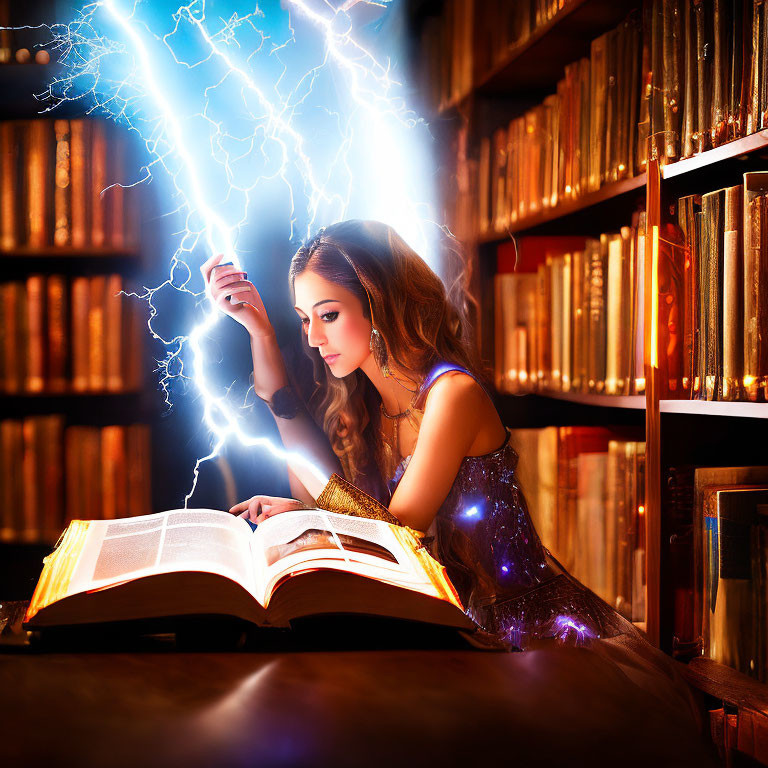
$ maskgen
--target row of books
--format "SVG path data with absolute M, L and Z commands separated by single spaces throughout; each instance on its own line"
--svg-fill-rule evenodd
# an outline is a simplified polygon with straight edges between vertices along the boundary
M 644 168 L 646 147 L 639 122 L 641 29 L 636 15 L 630 15 L 622 24 L 591 42 L 591 56 L 566 66 L 564 78 L 557 84 L 557 92 L 479 142 L 479 233 L 501 232 L 520 219 L 556 205 L 562 200 L 576 198 L 598 189 L 606 183 L 633 176 Z
M 0 251 L 55 247 L 132 250 L 138 246 L 137 190 L 120 186 L 128 181 L 125 175 L 127 140 L 119 128 L 105 121 L 89 119 L 67 120 L 36 119 L 29 121 L 0 121 Z
M 670 566 L 675 580 L 674 651 L 678 656 L 705 655 L 763 682 L 768 682 L 768 467 L 699 467 L 685 466 L 672 468 L 669 479 L 668 514 L 672 529 Z
M 570 0 L 481 0 L 449 0 L 442 4 L 441 15 L 426 18 L 422 27 L 421 40 L 422 81 L 420 92 L 426 96 L 429 108 L 439 110 L 455 103 L 471 91 L 475 83 L 508 59 L 511 51 L 526 42 L 532 33 L 555 17 L 557 13 L 570 4 Z
M 671 397 L 688 397 L 693 399 L 766 401 L 768 395 L 768 172 L 748 172 L 743 175 L 743 183 L 704 194 L 686 196 L 677 200 L 677 217 L 660 236 L 658 349 L 665 354 L 660 362 Z
M 571 573 L 630 620 L 640 622 L 646 621 L 645 532 L 644 522 L 645 446 L 643 442 L 621 439 L 610 431 L 600 427 L 549 427 L 541 429 L 512 429 L 512 442 L 520 458 L 517 473 L 535 526 L 543 543 Z
M 497 273 L 495 279 L 495 385 L 499 391 L 514 394 L 541 391 L 557 391 L 617 395 L 636 395 L 645 392 L 644 363 L 644 328 L 645 212 L 637 212 L 633 217 L 632 226 L 624 227 L 617 233 L 602 234 L 599 239 L 582 239 L 580 248 L 557 248 L 558 238 L 545 238 L 550 247 L 544 260 L 528 272 Z
M 768 127 L 768 6 L 761 0 L 647 0 L 644 4 L 643 63 L 644 81 L 642 119 L 648 121 L 648 135 L 656 136 L 655 151 L 662 162 L 670 162 L 690 156 Z
M 34 275 L 27 276 L 26 281 L 13 281 L 0 284 L 0 393 L 126 392 L 139 390 L 143 379 L 143 344 L 145 319 L 138 299 L 121 295 L 124 279 L 118 274 L 67 277 L 59 275 Z
M 151 447 L 149 426 L 142 424 L 123 426 L 65 426 L 65 417 L 60 414 L 27 417 L 22 420 L 7 419 L 0 422 L 0 451 L 2 455 L 0 478 L 0 541 L 54 542 L 71 519 L 112 519 L 151 513 Z

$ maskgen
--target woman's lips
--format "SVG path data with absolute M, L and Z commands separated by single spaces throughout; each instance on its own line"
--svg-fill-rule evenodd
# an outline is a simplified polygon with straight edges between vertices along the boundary
M 330 365 L 331 364 L 341 355 L 337 354 L 333 354 L 325 357 L 324 358 L 325 362 Z

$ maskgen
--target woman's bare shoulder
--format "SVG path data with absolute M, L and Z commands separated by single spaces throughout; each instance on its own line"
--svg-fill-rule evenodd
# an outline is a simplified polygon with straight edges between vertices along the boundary
M 442 415 L 456 416 L 461 414 L 462 420 L 469 420 L 468 430 L 473 433 L 469 450 L 467 455 L 482 455 L 495 450 L 506 436 L 506 431 L 493 403 L 483 387 L 469 374 L 459 371 L 451 371 L 440 376 L 430 390 L 425 407 L 425 417 L 428 411 L 434 411 Z

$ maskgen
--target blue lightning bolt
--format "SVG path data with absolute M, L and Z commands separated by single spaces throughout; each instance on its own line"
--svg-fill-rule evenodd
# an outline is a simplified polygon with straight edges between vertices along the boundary
M 201 464 L 216 457 L 230 437 L 244 445 L 261 447 L 292 464 L 304 466 L 323 482 L 328 478 L 302 454 L 285 451 L 266 438 L 245 433 L 228 399 L 229 389 L 222 395 L 209 383 L 204 342 L 222 315 L 204 291 L 193 291 L 191 262 L 218 252 L 239 267 L 236 243 L 249 217 L 257 217 L 269 182 L 278 181 L 287 195 L 289 239 L 293 241 L 299 228 L 307 237 L 318 227 L 353 215 L 384 220 L 396 227 L 418 252 L 429 253 L 433 220 L 425 178 L 430 177 L 423 160 L 403 151 L 411 133 L 427 126 L 406 104 L 401 83 L 394 79 L 389 61 L 385 65 L 353 35 L 354 0 L 335 8 L 325 0 L 283 0 L 287 13 L 274 1 L 243 15 L 234 12 L 226 19 L 208 14 L 205 0 L 193 0 L 166 17 L 167 31 L 154 32 L 148 3 L 102 0 L 82 6 L 73 22 L 48 26 L 63 72 L 46 91 L 55 108 L 63 102 L 77 100 L 127 126 L 142 138 L 148 159 L 131 185 L 143 183 L 159 172 L 173 185 L 174 213 L 183 219 L 168 278 L 156 287 L 129 294 L 148 303 L 148 332 L 166 348 L 166 359 L 157 362 L 166 403 L 171 407 L 171 380 L 193 380 L 203 402 L 203 418 L 213 437 L 210 453 L 196 461 L 186 507 L 197 486 Z M 202 320 L 188 333 L 165 338 L 156 330 L 156 294 L 169 287 L 205 305 Z M 303 125 L 309 114 L 321 116 L 322 131 L 333 131 L 333 150 L 316 148 L 317 127 Z M 316 54 L 316 61 L 301 71 L 291 57 L 301 46 Z M 185 373 L 186 348 L 192 351 L 192 376 Z M 301 23 L 314 35 L 297 38 Z M 269 22 L 277 32 L 271 35 L 261 29 Z M 203 99 L 197 111 L 183 107 Z M 384 6 L 359 0 L 361 5 Z

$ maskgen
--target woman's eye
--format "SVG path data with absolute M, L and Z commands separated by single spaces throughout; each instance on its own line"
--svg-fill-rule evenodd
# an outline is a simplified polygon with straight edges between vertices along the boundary
M 327 323 L 333 322 L 338 316 L 339 312 L 337 311 L 333 311 L 324 314 L 320 316 L 323 321 Z

